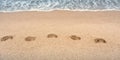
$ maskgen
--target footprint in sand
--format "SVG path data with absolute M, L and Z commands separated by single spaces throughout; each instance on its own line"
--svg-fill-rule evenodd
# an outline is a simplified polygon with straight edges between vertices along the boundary
M 47 38 L 57 38 L 59 37 L 55 34 L 49 34 L 48 33 Z
M 108 43 L 104 40 L 106 39 L 101 38 L 98 38 L 94 39 L 95 43 L 101 43 L 99 42 L 104 43 Z
M 73 40 L 81 40 L 81 37 L 75 36 L 77 35 L 72 35 L 69 37 Z
M 25 38 L 25 41 L 34 41 L 36 38 L 37 37 L 29 36 Z
M 5 41 L 11 39 L 13 39 L 13 36 L 5 36 L 1 38 L 1 41 Z

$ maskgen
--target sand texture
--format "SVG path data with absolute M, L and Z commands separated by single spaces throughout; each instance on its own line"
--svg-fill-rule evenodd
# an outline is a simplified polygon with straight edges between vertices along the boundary
M 4 13 L 0 13 L 0 60 L 119 60 L 120 58 L 120 12 L 115 11 L 107 12 L 78 12 L 60 11 L 54 11 L 50 12 L 24 12 Z

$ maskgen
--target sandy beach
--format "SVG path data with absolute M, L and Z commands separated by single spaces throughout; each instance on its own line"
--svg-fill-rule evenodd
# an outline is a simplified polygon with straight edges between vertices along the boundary
M 116 11 L 112 11 L 106 12 L 105 11 L 99 12 L 81 12 L 75 11 L 77 12 L 71 11 L 53 11 L 49 12 L 24 12 L 4 13 L 0 13 L 0 38 L 1 39 L 5 36 L 13 36 L 13 38 L 12 39 L 8 39 L 5 41 L 0 41 L 0 60 L 119 60 L 120 58 L 120 12 Z M 97 38 L 101 38 L 105 40 L 106 42 L 107 43 L 102 42 L 96 43 L 95 40 Z M 70 38 L 71 35 L 75 35 L 81 38 L 77 39 L 79 40 L 74 40 Z M 26 41 L 25 38 L 27 37 L 30 36 L 34 37 L 31 41 L 29 40 Z M 54 34 L 57 36 L 52 36 L 52 38 L 47 38 L 48 34 Z

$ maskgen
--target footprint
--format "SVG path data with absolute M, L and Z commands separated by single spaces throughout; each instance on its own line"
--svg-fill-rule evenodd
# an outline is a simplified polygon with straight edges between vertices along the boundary
M 95 40 L 95 43 L 100 43 L 100 42 L 104 43 L 108 43 L 104 40 L 106 39 L 101 38 L 97 38 L 93 40 Z
M 48 33 L 47 38 L 57 38 L 59 37 L 55 34 L 49 34 Z
M 5 41 L 9 39 L 13 39 L 13 36 L 5 36 L 1 38 L 1 41 Z
M 37 38 L 35 37 L 29 36 L 25 38 L 25 41 L 33 41 Z
M 77 35 L 72 35 L 69 37 L 73 40 L 81 40 L 81 37 L 75 36 Z

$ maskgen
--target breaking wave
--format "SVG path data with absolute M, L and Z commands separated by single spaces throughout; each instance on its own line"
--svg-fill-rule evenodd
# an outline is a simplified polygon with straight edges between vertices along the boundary
M 89 11 L 93 11 L 100 10 L 100 11 L 107 10 L 105 11 L 110 10 L 120 10 L 120 0 L 0 0 L 0 12 L 8 12 L 23 11 L 46 11 L 59 10 L 63 10 L 78 11 L 87 11 L 85 10 Z

